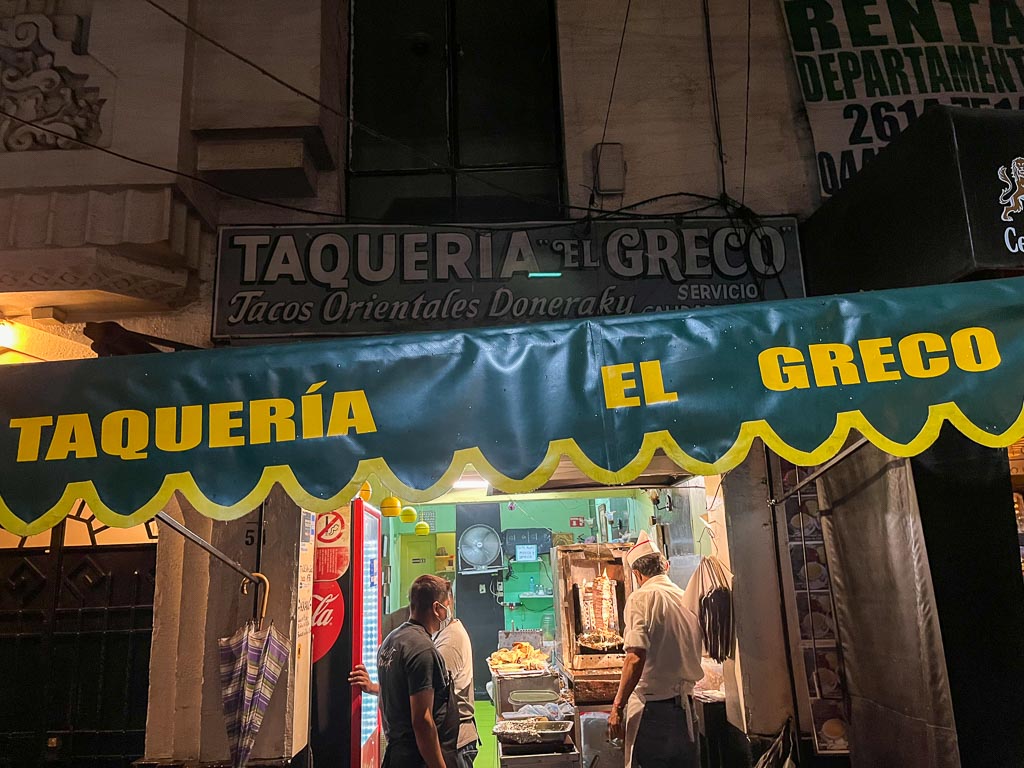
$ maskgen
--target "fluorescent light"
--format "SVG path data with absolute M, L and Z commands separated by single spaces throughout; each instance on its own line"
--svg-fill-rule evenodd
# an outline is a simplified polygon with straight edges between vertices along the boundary
M 527 274 L 529 278 L 558 278 L 562 276 L 562 272 L 532 272 Z
M 19 334 L 17 328 L 8 321 L 0 319 L 0 346 L 9 349 L 14 349 L 17 345 Z
M 477 479 L 462 479 L 456 480 L 453 484 L 453 488 L 462 490 L 467 489 L 485 489 L 489 487 L 489 482 L 481 478 Z

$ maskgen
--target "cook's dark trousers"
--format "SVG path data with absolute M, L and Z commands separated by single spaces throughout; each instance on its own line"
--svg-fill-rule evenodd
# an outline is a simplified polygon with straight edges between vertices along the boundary
M 699 754 L 696 742 L 696 723 L 687 723 L 687 710 L 679 704 L 677 698 L 661 701 L 649 701 L 645 703 L 633 749 L 633 765 L 637 768 L 697 768 L 699 764 Z

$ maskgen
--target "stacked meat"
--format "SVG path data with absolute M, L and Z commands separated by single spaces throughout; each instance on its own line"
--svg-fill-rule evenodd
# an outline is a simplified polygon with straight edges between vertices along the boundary
M 578 639 L 579 644 L 595 650 L 606 650 L 622 645 L 623 639 L 618 632 L 618 612 L 616 590 L 616 582 L 602 575 L 589 582 L 585 582 L 581 591 L 581 605 L 583 632 Z

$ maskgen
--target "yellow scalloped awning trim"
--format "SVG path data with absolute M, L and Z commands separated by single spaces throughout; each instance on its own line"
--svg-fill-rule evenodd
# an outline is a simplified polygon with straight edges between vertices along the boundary
M 203 493 L 189 472 L 167 475 L 156 494 L 145 505 L 127 516 L 116 513 L 102 501 L 92 481 L 69 483 L 57 503 L 33 523 L 26 524 L 0 499 L 0 525 L 16 535 L 28 536 L 43 532 L 63 520 L 78 499 L 84 500 L 99 520 L 112 527 L 129 527 L 143 523 L 165 508 L 176 491 L 181 493 L 204 516 L 225 521 L 237 519 L 256 508 L 278 483 L 299 506 L 318 513 L 332 511 L 355 497 L 363 481 L 372 475 L 399 496 L 413 503 L 429 503 L 449 491 L 469 463 L 494 487 L 511 494 L 527 493 L 545 484 L 551 478 L 562 456 L 569 458 L 583 473 L 599 484 L 613 486 L 631 482 L 643 472 L 659 449 L 686 471 L 698 475 L 722 474 L 743 462 L 755 440 L 762 439 L 769 449 L 795 465 L 810 466 L 823 463 L 841 451 L 853 430 L 861 434 L 880 450 L 901 458 L 919 454 L 934 443 L 946 421 L 974 442 L 990 448 L 1006 448 L 1024 437 L 1024 409 L 1008 429 L 995 435 L 975 425 L 954 402 L 931 405 L 926 423 L 912 440 L 904 444 L 890 439 L 877 430 L 859 410 L 839 413 L 833 433 L 812 451 L 801 451 L 786 444 L 765 420 L 745 421 L 733 446 L 713 464 L 695 459 L 682 450 L 667 431 L 647 433 L 636 456 L 619 470 L 609 470 L 594 463 L 571 437 L 550 442 L 543 462 L 524 478 L 516 479 L 505 476 L 490 464 L 478 447 L 456 451 L 447 470 L 432 487 L 417 490 L 400 481 L 383 458 L 361 460 L 354 476 L 338 493 L 328 499 L 312 496 L 303 488 L 288 465 L 266 467 L 254 488 L 236 503 L 226 507 L 212 501 Z

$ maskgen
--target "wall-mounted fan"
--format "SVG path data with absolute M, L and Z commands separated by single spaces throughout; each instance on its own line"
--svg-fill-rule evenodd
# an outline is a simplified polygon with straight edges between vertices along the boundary
M 490 573 L 499 571 L 503 569 L 501 540 L 498 533 L 490 526 L 479 524 L 467 528 L 463 533 L 458 544 L 458 549 L 461 573 Z

